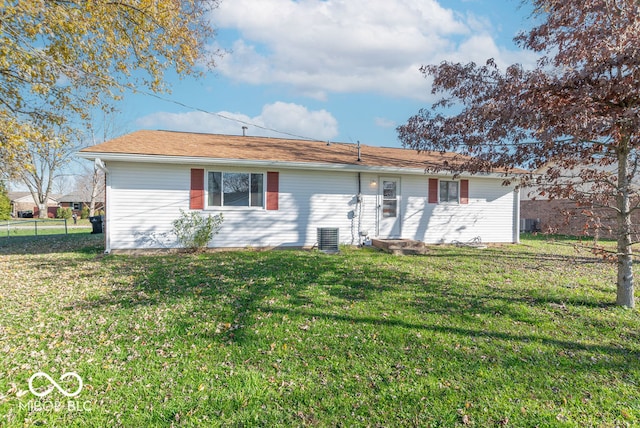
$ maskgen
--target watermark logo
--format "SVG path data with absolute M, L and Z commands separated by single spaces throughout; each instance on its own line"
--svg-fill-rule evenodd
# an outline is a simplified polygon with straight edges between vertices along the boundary
M 83 388 L 83 379 L 75 372 L 69 372 L 65 373 L 59 378 L 59 382 L 63 382 L 67 379 L 71 379 L 76 381 L 78 385 L 75 391 L 65 389 L 49 375 L 43 372 L 37 372 L 30 377 L 28 381 L 29 391 L 39 399 L 32 399 L 25 403 L 19 402 L 20 409 L 25 409 L 31 412 L 58 412 L 64 410 L 71 412 L 92 412 L 91 401 L 78 401 L 70 398 L 78 396 L 81 392 Z M 56 389 L 68 399 L 65 401 L 55 401 L 43 398 L 50 395 Z M 51 384 L 43 391 L 39 391 L 43 388 L 35 388 L 33 384 L 35 379 L 43 378 Z
M 69 372 L 65 373 L 60 377 L 60 381 L 64 381 L 66 379 L 71 377 L 76 379 L 78 382 L 78 388 L 73 392 L 68 392 L 63 388 L 52 378 L 47 373 L 41 372 L 37 372 L 30 377 L 28 381 L 29 390 L 34 395 L 41 398 L 49 395 L 55 388 L 66 397 L 70 398 L 79 395 L 83 387 L 83 380 L 76 372 Z M 43 392 L 40 392 L 33 388 L 33 380 L 40 377 L 43 377 L 48 380 L 52 385 Z

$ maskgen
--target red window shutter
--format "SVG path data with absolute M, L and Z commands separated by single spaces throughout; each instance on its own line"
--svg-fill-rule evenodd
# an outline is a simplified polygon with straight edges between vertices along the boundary
M 267 180 L 266 203 L 266 210 L 278 210 L 279 208 L 278 197 L 279 199 L 279 172 L 267 172 Z
M 466 180 L 460 180 L 460 204 L 468 204 L 469 202 L 469 180 L 464 179 Z
M 191 169 L 190 199 L 190 208 L 195 210 L 200 209 L 204 209 L 204 169 Z
M 438 179 L 430 178 L 428 184 L 428 203 L 438 203 Z

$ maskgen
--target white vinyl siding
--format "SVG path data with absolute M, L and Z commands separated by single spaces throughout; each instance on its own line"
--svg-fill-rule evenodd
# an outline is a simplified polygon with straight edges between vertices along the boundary
M 512 187 L 503 186 L 501 179 L 481 178 L 469 178 L 469 204 L 428 204 L 426 199 L 427 185 L 424 178 L 410 175 L 403 180 L 404 199 L 405 203 L 402 236 L 423 241 L 429 243 L 451 243 L 455 241 L 466 242 L 478 237 L 484 242 L 513 242 L 514 200 L 515 194 Z
M 202 215 L 223 213 L 224 219 L 220 233 L 214 237 L 211 246 L 218 247 L 263 247 L 314 246 L 317 239 L 317 227 L 334 227 L 339 229 L 340 243 L 358 245 L 361 231 L 366 231 L 371 238 L 377 237 L 380 207 L 382 203 L 379 194 L 380 176 L 370 173 L 362 173 L 360 183 L 361 196 L 358 200 L 358 173 L 348 172 L 281 169 L 270 169 L 279 172 L 279 210 L 251 209 L 231 209 L 207 206 Z M 190 169 L 200 166 L 192 165 L 109 162 L 108 190 L 107 201 L 108 240 L 112 249 L 163 248 L 175 247 L 177 243 L 171 232 L 173 222 L 180 214 L 180 210 L 189 211 Z M 428 243 L 446 243 L 470 240 L 478 236 L 485 242 L 513 242 L 514 193 L 512 188 L 501 186 L 502 180 L 490 178 L 469 178 L 469 204 L 427 204 L 428 175 L 397 175 L 402 184 L 398 210 L 402 238 L 422 240 Z M 223 171 L 262 174 L 266 179 L 265 170 L 228 166 Z

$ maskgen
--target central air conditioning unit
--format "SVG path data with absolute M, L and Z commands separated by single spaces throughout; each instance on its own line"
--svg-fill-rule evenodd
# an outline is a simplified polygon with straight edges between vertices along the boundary
M 339 228 L 317 228 L 317 235 L 318 249 L 323 252 L 328 253 L 339 253 Z
M 539 232 L 541 231 L 540 224 L 540 219 L 521 219 L 520 222 L 520 231 L 523 232 Z

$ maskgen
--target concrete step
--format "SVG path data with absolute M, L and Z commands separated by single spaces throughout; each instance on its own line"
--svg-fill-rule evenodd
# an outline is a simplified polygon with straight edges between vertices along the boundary
M 406 239 L 372 239 L 372 246 L 388 253 L 396 255 L 423 255 L 429 253 L 428 249 L 424 242 Z

